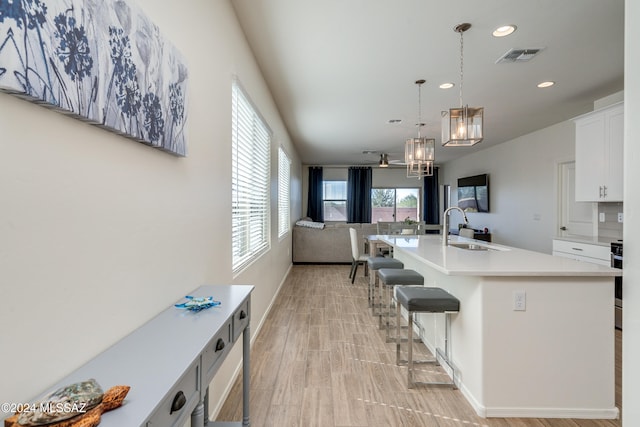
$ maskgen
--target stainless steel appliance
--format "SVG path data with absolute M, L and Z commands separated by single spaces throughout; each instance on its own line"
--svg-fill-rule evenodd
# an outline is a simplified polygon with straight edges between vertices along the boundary
M 618 277 L 615 277 L 615 325 L 617 329 L 622 329 L 622 276 Z M 611 267 L 622 269 L 623 267 L 623 241 L 611 242 Z

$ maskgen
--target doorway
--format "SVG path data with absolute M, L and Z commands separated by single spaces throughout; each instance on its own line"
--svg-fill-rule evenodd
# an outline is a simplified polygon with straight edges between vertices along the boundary
M 597 235 L 597 204 L 590 202 L 575 202 L 575 161 L 564 162 L 559 164 L 559 191 L 558 189 L 559 199 L 558 236 L 563 237 L 571 235 L 588 236 L 592 236 Z

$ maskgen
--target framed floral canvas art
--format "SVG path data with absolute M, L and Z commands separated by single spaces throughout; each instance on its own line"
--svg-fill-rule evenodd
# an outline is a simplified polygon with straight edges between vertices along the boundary
M 159 30 L 131 0 L 0 0 L 0 90 L 7 92 L 58 110 L 117 133 L 179 156 L 186 156 L 186 104 L 188 72 L 184 59 L 174 46 L 161 35 Z

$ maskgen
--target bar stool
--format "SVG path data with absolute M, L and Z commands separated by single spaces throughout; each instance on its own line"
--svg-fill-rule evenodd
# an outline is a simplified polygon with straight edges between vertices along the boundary
M 391 303 L 391 294 L 395 285 L 423 286 L 424 282 L 424 277 L 416 271 L 409 269 L 396 269 L 382 268 L 377 270 L 379 279 L 380 295 L 379 325 L 380 329 L 386 328 L 386 339 L 388 343 L 393 341 L 390 337 L 390 317 L 392 304 Z M 383 326 L 383 316 L 386 315 L 386 324 Z
M 396 308 L 396 325 L 397 329 L 396 342 L 396 365 L 407 363 L 408 367 L 408 389 L 418 385 L 435 386 L 451 386 L 457 388 L 455 381 L 456 374 L 455 369 L 450 360 L 449 344 L 450 324 L 450 314 L 459 312 L 459 300 L 441 288 L 429 287 L 420 287 L 400 286 L 396 288 L 395 296 L 397 301 Z M 413 313 L 445 313 L 445 334 L 444 353 L 437 347 L 435 359 L 413 361 L 413 343 L 411 339 L 413 331 Z M 452 382 L 414 382 L 414 364 L 431 363 L 439 365 L 439 358 L 451 369 Z M 400 355 L 402 338 L 400 333 L 401 307 L 405 308 L 408 313 L 408 318 L 407 361 L 400 360 Z
M 400 261 L 394 258 L 380 257 L 371 257 L 368 259 L 369 279 L 369 286 L 368 293 L 369 307 L 372 308 L 372 312 L 375 316 L 375 289 L 379 283 L 377 272 L 380 268 L 400 269 L 404 269 L 404 264 Z

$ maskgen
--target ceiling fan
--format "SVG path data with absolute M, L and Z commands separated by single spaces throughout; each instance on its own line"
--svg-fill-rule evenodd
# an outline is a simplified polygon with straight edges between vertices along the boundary
M 379 167 L 384 168 L 389 167 L 389 165 L 398 165 L 402 166 L 406 165 L 404 159 L 395 159 L 391 157 L 398 156 L 401 154 L 397 153 L 391 153 L 383 151 L 375 150 L 364 150 L 362 154 L 374 154 L 379 156 L 377 163 L 372 161 L 368 163 L 372 165 L 377 164 Z

